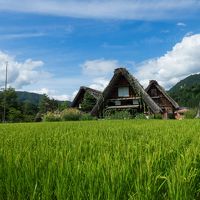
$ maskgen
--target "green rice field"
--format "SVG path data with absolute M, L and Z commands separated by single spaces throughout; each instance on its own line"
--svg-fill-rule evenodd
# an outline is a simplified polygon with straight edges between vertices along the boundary
M 162 120 L 121 120 L 110 121 L 102 120 L 100 121 L 64 122 L 51 123 L 3 124 L 0 125 L 0 200 L 21 200 L 28 199 L 32 200 L 40 199 L 44 200 L 53 199 L 64 200 L 69 199 L 80 200 L 78 199 L 105 200 L 125 200 L 129 199 L 146 200 L 189 200 L 200 199 L 200 120 L 184 120 L 180 121 L 170 120 L 166 121 Z

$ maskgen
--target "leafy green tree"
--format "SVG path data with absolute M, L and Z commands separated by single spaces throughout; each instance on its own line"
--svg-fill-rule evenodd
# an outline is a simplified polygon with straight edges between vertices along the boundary
M 39 104 L 39 112 L 42 113 L 52 112 L 58 109 L 58 103 L 55 99 L 51 99 L 45 94 L 44 94 Z
M 39 112 L 41 113 L 45 113 L 49 110 L 50 98 L 45 94 L 44 94 L 39 103 Z
M 58 101 L 54 99 L 50 99 L 50 103 L 49 108 L 51 112 L 52 112 L 56 110 L 58 110 L 59 104 L 58 106 Z
M 23 114 L 28 115 L 35 115 L 38 111 L 38 110 L 37 106 L 33 104 L 29 101 L 26 101 L 22 103 L 22 110 Z
M 23 116 L 21 112 L 21 111 L 16 108 L 12 107 L 11 106 L 8 110 L 7 116 L 7 120 L 10 122 L 19 122 L 23 121 Z
M 59 111 L 62 111 L 66 109 L 67 108 L 69 108 L 69 102 L 67 101 L 63 101 L 65 102 L 59 103 L 58 108 L 59 106 Z
M 35 118 L 39 110 L 37 106 L 34 104 L 33 104 L 28 100 L 22 103 L 21 104 L 21 109 L 23 116 L 23 121 L 25 122 L 29 122 L 34 121 Z
M 22 118 L 19 104 L 17 100 L 17 95 L 14 88 L 8 88 L 7 90 L 0 93 L 0 111 L 3 121 L 4 105 L 5 107 L 5 120 L 8 121 L 12 122 L 21 121 Z
M 96 100 L 92 95 L 87 92 L 85 92 L 83 100 L 81 106 L 81 110 L 85 112 L 90 112 L 95 105 L 96 104 Z

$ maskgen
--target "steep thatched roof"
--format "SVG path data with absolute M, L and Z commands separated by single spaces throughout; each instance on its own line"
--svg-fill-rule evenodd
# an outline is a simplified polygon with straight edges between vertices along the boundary
M 145 90 L 147 93 L 151 90 L 152 87 L 154 87 L 158 89 L 163 95 L 167 100 L 168 98 L 168 101 L 172 104 L 175 109 L 179 109 L 179 106 L 177 102 L 176 102 L 170 97 L 162 86 L 160 86 L 156 80 L 151 80 L 148 86 Z
M 92 115 L 98 115 L 99 111 L 100 110 L 102 109 L 104 105 L 104 101 L 108 98 L 112 88 L 114 87 L 118 78 L 118 77 L 123 76 L 128 82 L 133 89 L 135 93 L 139 96 L 141 96 L 144 101 L 153 113 L 161 113 L 162 111 L 160 107 L 155 103 L 140 84 L 137 79 L 130 74 L 125 68 L 119 68 L 115 70 L 114 75 L 111 80 L 108 86 L 107 86 L 98 100 L 96 105 L 94 107 L 91 112 Z
M 82 86 L 81 86 L 79 90 L 72 103 L 71 102 L 71 107 L 75 107 L 79 105 L 77 105 L 79 100 L 81 99 L 79 98 L 83 98 L 84 94 L 87 92 L 91 95 L 96 99 L 98 99 L 102 93 L 102 92 L 88 87 Z

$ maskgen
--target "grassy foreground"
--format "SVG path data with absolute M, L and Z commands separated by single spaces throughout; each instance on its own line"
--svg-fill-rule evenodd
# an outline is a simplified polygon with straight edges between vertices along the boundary
M 82 200 L 91 199 L 95 200 L 102 199 L 111 199 L 115 200 L 132 199 L 162 199 L 181 200 L 200 199 L 200 120 L 194 120 L 172 121 L 140 120 L 131 120 L 127 121 L 99 121 L 54 123 L 22 124 L 5 124 L 0 125 L 0 200 L 13 199 L 13 200 L 32 199 L 67 199 Z

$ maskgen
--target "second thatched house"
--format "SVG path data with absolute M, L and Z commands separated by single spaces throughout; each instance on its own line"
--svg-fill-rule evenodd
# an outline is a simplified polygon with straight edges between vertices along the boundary
M 102 117 L 108 112 L 119 110 L 124 110 L 124 109 L 128 110 L 134 114 L 134 113 L 138 113 L 153 114 L 162 113 L 163 111 L 154 101 L 144 89 L 140 84 L 137 79 L 130 74 L 125 68 L 119 68 L 115 70 L 114 75 L 111 80 L 109 84 L 105 89 L 98 99 L 97 103 L 96 104 L 92 110 L 91 113 L 93 116 Z
M 89 88 L 90 87 L 81 86 L 71 105 L 72 108 L 77 108 L 84 111 L 89 112 L 90 112 L 96 103 L 98 99 L 102 93 L 100 91 Z
M 146 91 L 149 95 L 154 101 L 162 110 L 164 114 L 163 116 L 164 118 L 168 118 L 169 113 L 170 114 L 174 115 L 175 111 L 176 111 L 180 108 L 179 107 L 178 103 L 173 100 L 167 93 L 164 88 L 160 86 L 156 80 L 150 80 L 148 87 L 145 89 Z

